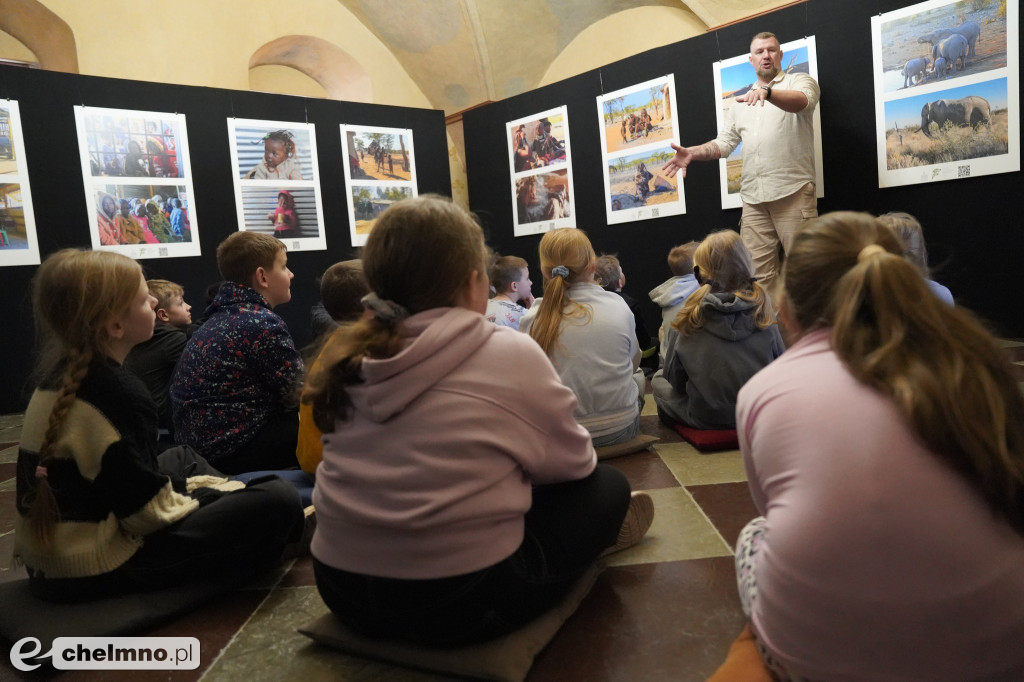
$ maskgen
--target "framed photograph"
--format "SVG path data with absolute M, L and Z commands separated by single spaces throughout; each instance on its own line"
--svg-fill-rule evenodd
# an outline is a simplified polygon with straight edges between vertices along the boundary
M 665 76 L 597 97 L 597 108 L 600 124 L 606 211 L 608 225 L 656 218 L 685 213 L 685 200 L 681 176 L 665 177 L 660 168 L 673 154 L 669 143 L 679 143 L 679 133 L 674 114 L 676 110 L 674 74 Z
M 199 256 L 200 247 L 190 164 L 185 115 L 179 114 L 78 106 L 75 110 L 79 147 L 93 249 L 115 250 L 136 259 L 147 258 Z
M 957 179 L 1020 170 L 1019 55 L 1019 2 L 931 0 L 872 17 L 873 65 L 879 186 L 884 187 Z
M 290 251 L 327 249 L 319 180 L 319 171 L 314 124 L 229 118 L 227 122 L 232 157 L 234 185 L 239 229 L 263 232 L 283 240 Z
M 556 228 L 576 226 L 571 208 L 574 204 L 567 108 L 563 106 L 506 123 L 508 143 L 514 225 L 514 237 L 542 233 Z
M 353 246 L 363 246 L 379 214 L 393 203 L 417 195 L 412 130 L 340 124 L 341 138 L 347 160 L 345 170 L 351 241 Z
M 36 265 L 40 263 L 39 251 L 23 139 L 18 101 L 0 99 L 0 266 Z
M 749 60 L 749 52 L 713 64 L 716 96 L 722 105 L 715 111 L 719 130 L 724 125 L 726 108 L 731 106 L 734 99 L 748 92 L 757 81 L 756 73 Z M 743 162 L 742 157 L 742 141 L 728 157 L 719 160 L 722 209 L 742 208 L 740 193 Z M 815 36 L 785 43 L 780 45 L 783 54 L 781 69 L 789 73 L 805 73 L 818 80 Z M 819 199 L 824 197 L 824 184 L 820 114 L 820 102 L 813 114 L 814 140 L 816 179 L 816 195 Z

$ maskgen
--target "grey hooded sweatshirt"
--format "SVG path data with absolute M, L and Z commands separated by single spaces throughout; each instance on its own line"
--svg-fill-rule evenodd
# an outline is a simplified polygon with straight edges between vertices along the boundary
M 685 336 L 670 327 L 665 365 L 652 379 L 653 394 L 660 414 L 693 427 L 705 429 L 735 429 L 735 411 L 738 391 L 750 378 L 784 352 L 784 345 L 776 323 L 764 329 L 757 329 L 754 317 L 754 304 L 736 297 L 734 293 L 708 293 L 700 305 L 705 319 L 701 328 Z

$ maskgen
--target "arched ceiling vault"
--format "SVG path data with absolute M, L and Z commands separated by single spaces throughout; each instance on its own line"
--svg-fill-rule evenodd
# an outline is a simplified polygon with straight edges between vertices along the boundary
M 572 0 L 338 0 L 389 48 L 434 106 L 450 114 L 485 101 L 502 99 L 535 88 L 558 55 L 586 28 L 608 17 L 640 7 L 658 7 L 695 14 L 707 28 L 732 22 L 793 2 L 789 0 Z M 629 39 L 637 44 L 637 52 L 657 46 L 644 44 L 643 28 L 624 24 L 623 31 L 637 32 Z

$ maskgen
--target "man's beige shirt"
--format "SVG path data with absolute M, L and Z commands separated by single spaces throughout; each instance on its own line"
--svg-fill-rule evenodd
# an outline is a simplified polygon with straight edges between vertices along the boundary
M 724 126 L 714 141 L 720 146 L 723 160 L 742 142 L 743 169 L 740 194 L 744 203 L 757 204 L 783 198 L 792 194 L 809 182 L 815 183 L 815 165 L 813 125 L 813 113 L 820 97 L 819 86 L 811 76 L 801 73 L 788 74 L 783 72 L 777 75 L 771 84 L 773 90 L 798 90 L 807 97 L 807 106 L 798 113 L 788 113 L 768 102 L 751 106 L 734 100 L 726 109 Z

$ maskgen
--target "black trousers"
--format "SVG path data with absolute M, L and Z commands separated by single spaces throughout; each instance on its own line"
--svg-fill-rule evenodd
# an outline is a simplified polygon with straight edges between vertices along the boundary
M 301 538 L 304 521 L 303 509 L 299 495 L 292 483 L 276 478 L 253 479 L 246 488 L 225 493 L 171 525 L 145 536 L 143 544 L 127 562 L 109 573 L 82 578 L 50 579 L 30 575 L 32 592 L 45 600 L 62 602 L 91 600 L 132 592 L 157 589 L 194 582 L 222 580 L 235 581 L 269 568 L 281 558 L 285 545 Z M 206 474 L 221 475 L 190 447 L 174 447 L 159 455 L 158 462 L 161 471 L 170 475 L 191 476 Z
M 367 636 L 409 640 L 430 646 L 449 647 L 483 642 L 519 628 L 556 605 L 603 550 L 614 543 L 630 502 L 630 486 L 624 475 L 615 468 L 600 463 L 591 475 L 578 481 L 534 487 L 532 508 L 526 513 L 524 539 L 518 550 L 506 559 L 486 569 L 462 575 L 432 580 L 400 580 L 352 573 L 333 568 L 314 559 L 315 576 L 321 596 L 333 613 L 350 628 Z

